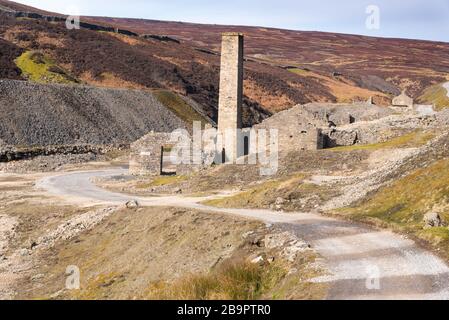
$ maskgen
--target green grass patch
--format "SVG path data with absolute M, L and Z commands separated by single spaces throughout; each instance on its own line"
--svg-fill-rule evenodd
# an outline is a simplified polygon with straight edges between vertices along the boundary
M 281 181 L 273 180 L 274 181 L 269 181 L 248 190 L 232 196 L 219 199 L 215 199 L 206 201 L 203 204 L 216 207 L 229 208 L 242 208 L 251 207 L 256 208 L 265 207 L 269 206 L 272 202 L 273 193 L 280 187 Z
M 424 230 L 421 231 L 417 233 L 418 237 L 423 239 L 435 245 L 443 244 L 445 243 L 449 243 L 449 229 L 446 227 L 438 227 L 436 228 L 431 228 Z
M 181 278 L 173 283 L 160 282 L 151 285 L 148 291 L 148 298 L 160 300 L 252 300 L 259 299 L 266 293 L 275 287 L 282 279 L 286 277 L 288 272 L 286 268 L 281 265 L 276 263 L 262 266 L 245 262 L 224 265 L 212 270 L 208 273 L 204 274 L 192 275 Z
M 301 75 L 308 75 L 309 73 L 310 72 L 302 69 L 296 68 L 289 68 L 288 71 L 289 71 L 296 74 Z
M 152 92 L 158 100 L 166 107 L 170 110 L 181 119 L 188 124 L 192 124 L 194 121 L 201 122 L 204 128 L 204 125 L 209 123 L 209 121 L 196 111 L 196 110 L 180 97 L 176 94 L 170 91 L 164 90 L 156 90 Z
M 426 89 L 423 93 L 418 99 L 419 102 L 429 104 L 434 104 L 437 110 L 440 111 L 445 108 L 449 108 L 449 98 L 447 95 L 447 91 L 440 83 L 439 85 L 435 85 L 430 87 Z
M 384 142 L 374 144 L 362 145 L 358 145 L 337 147 L 330 149 L 330 151 L 341 152 L 359 150 L 371 150 L 373 151 L 382 149 L 403 148 L 417 147 L 421 146 L 425 144 L 435 137 L 435 134 L 432 132 L 425 132 L 420 130 L 398 137 L 394 138 Z
M 247 190 L 232 196 L 218 199 L 208 200 L 202 203 L 211 206 L 225 208 L 269 208 L 280 197 L 289 202 L 284 204 L 283 209 L 287 211 L 296 210 L 295 201 L 299 199 L 305 199 L 313 196 L 321 202 L 329 200 L 332 195 L 325 187 L 303 181 L 308 177 L 305 174 L 299 173 L 286 178 L 266 181 Z
M 78 83 L 78 80 L 73 77 L 69 75 L 69 73 L 60 67 L 55 64 L 53 60 L 47 57 L 43 54 L 34 50 L 25 52 L 15 60 L 17 67 L 21 70 L 22 74 L 32 81 L 40 83 L 58 83 L 65 84 Z

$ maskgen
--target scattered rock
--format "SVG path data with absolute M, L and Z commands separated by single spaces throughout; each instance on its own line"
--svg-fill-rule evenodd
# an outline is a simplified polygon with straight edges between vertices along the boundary
M 283 197 L 278 197 L 275 202 L 275 203 L 270 206 L 271 209 L 274 210 L 278 211 L 282 211 L 283 207 L 287 202 L 288 201 L 282 198 Z
M 60 225 L 55 229 L 49 232 L 42 236 L 36 241 L 37 245 L 35 248 L 37 250 L 45 248 L 50 248 L 54 246 L 57 241 L 64 240 L 70 240 L 74 238 L 84 231 L 90 230 L 119 209 L 118 207 L 110 207 L 108 208 L 91 211 L 85 213 L 68 220 Z M 23 249 L 30 252 L 32 252 L 27 249 Z
M 264 241 L 265 245 L 268 249 L 282 249 L 281 254 L 283 256 L 289 261 L 294 261 L 298 253 L 303 252 L 311 247 L 307 243 L 299 239 L 293 234 L 290 232 L 286 232 L 282 233 L 271 234 L 266 236 Z
M 264 258 L 262 256 L 258 256 L 258 257 L 252 260 L 251 263 L 254 264 L 258 264 L 262 262 L 263 262 Z
M 174 194 L 182 194 L 182 189 L 180 188 L 175 188 L 173 191 Z
M 31 250 L 32 250 L 38 246 L 38 245 L 37 241 L 33 240 L 29 240 L 26 245 L 27 248 Z
M 126 208 L 131 209 L 137 209 L 139 207 L 139 203 L 135 200 L 130 200 L 132 201 L 128 201 L 126 204 Z
M 249 231 L 247 232 L 242 234 L 242 238 L 245 239 L 246 239 L 253 234 L 254 234 L 254 231 Z
M 441 218 L 439 214 L 435 212 L 428 212 L 424 217 L 425 228 L 441 227 L 442 226 L 442 222 Z
M 43 274 L 38 274 L 31 277 L 32 282 L 33 281 L 37 281 L 42 279 L 46 276 Z

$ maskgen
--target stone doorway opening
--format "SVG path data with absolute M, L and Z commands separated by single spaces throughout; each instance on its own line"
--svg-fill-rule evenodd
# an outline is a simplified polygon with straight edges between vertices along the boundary
M 163 145 L 162 147 L 161 145 L 161 150 L 160 169 L 161 167 L 160 174 L 162 176 L 173 176 L 177 174 L 177 170 L 176 165 L 173 164 L 170 157 L 171 153 L 172 150 L 174 146 L 172 145 Z

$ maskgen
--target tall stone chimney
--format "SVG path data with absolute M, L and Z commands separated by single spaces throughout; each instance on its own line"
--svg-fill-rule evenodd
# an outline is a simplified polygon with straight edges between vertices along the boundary
M 237 33 L 223 33 L 222 38 L 221 63 L 220 79 L 219 102 L 218 129 L 219 133 L 224 137 L 224 141 L 225 157 L 226 161 L 234 161 L 238 156 L 238 139 L 237 130 L 242 128 L 242 112 L 243 90 L 243 66 L 244 44 L 244 38 L 243 34 Z

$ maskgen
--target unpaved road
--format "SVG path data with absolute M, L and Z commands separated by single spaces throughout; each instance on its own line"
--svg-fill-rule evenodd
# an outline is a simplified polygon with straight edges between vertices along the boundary
M 387 231 L 378 231 L 353 223 L 325 217 L 311 213 L 295 213 L 283 214 L 267 210 L 221 209 L 197 204 L 207 198 L 190 198 L 179 196 L 157 197 L 135 197 L 107 191 L 96 186 L 90 180 L 94 178 L 120 175 L 127 172 L 122 169 L 68 173 L 43 179 L 37 183 L 37 187 L 51 194 L 60 196 L 61 200 L 84 204 L 120 204 L 133 199 L 145 206 L 172 206 L 206 210 L 210 212 L 218 212 L 258 219 L 270 223 L 280 224 L 283 228 L 293 231 L 301 238 L 309 242 L 312 246 L 325 260 L 329 275 L 314 280 L 331 284 L 328 299 L 449 299 L 449 268 L 443 261 L 434 255 L 420 248 L 412 241 Z

